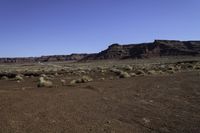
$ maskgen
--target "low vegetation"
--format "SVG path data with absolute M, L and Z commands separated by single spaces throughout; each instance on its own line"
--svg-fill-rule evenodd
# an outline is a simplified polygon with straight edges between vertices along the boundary
M 2 75 L 1 80 L 7 80 L 10 79 L 6 76 L 3 76 Z
M 15 80 L 20 81 L 24 80 L 23 79 L 23 76 L 19 74 L 20 75 L 16 75 L 15 78 Z
M 128 78 L 133 77 L 150 75 L 169 74 L 173 74 L 178 72 L 189 71 L 200 71 L 200 61 L 186 61 L 170 63 L 161 62 L 156 64 L 146 63 L 145 62 L 139 63 L 132 63 L 124 61 L 120 62 L 115 62 L 107 63 L 92 63 L 94 62 L 88 63 L 74 63 L 70 64 L 66 63 L 66 64 L 39 66 L 41 65 L 29 66 L 12 66 L 6 67 L 4 66 L 0 67 L 0 80 L 13 80 L 19 82 L 27 80 L 30 78 L 32 79 L 39 78 L 38 87 L 52 87 L 53 85 L 52 81 L 57 80 L 54 82 L 55 86 L 58 85 L 66 86 L 68 84 L 86 83 L 94 80 L 97 81 L 112 80 L 120 78 Z
M 71 81 L 70 84 L 83 83 L 90 82 L 94 80 L 90 77 L 88 76 L 82 76 L 81 78 L 74 80 Z
M 145 72 L 142 70 L 136 70 L 135 73 L 136 75 L 140 75 L 141 76 L 145 75 Z
M 44 77 L 40 77 L 39 80 L 38 87 L 53 87 L 53 83 L 50 81 L 44 79 Z
M 121 71 L 120 72 L 119 77 L 122 78 L 127 78 L 131 77 L 127 72 Z
M 62 79 L 61 78 L 61 83 L 64 87 L 66 84 L 66 80 Z

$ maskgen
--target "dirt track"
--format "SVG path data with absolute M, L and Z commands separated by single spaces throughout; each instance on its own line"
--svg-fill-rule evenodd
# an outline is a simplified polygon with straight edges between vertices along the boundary
M 8 81 L 0 80 L 0 132 L 5 133 L 17 132 L 20 133 L 41 133 L 83 132 L 100 133 L 104 132 L 109 133 L 150 133 L 196 133 L 200 132 L 200 76 L 199 72 L 186 72 L 184 73 L 178 73 L 170 75 L 156 75 L 136 77 L 131 78 L 100 81 L 94 81 L 89 83 L 79 84 L 72 86 L 59 86 L 52 88 L 37 88 L 34 82 L 34 79 L 27 79 L 26 82 L 17 83 L 14 81 Z

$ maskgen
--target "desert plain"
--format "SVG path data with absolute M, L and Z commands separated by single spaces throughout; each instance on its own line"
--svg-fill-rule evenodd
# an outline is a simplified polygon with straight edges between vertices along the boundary
M 106 60 L 102 61 L 72 62 L 22 63 L 4 64 L 0 64 L 0 132 L 4 133 L 61 133 L 77 132 L 88 133 L 134 133 L 200 133 L 200 57 L 177 57 L 168 57 L 166 58 L 143 59 L 133 60 Z

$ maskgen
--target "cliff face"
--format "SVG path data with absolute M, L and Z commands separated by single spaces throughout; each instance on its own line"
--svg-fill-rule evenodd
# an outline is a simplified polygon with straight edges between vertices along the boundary
M 39 57 L 23 58 L 0 58 L 0 63 L 18 63 L 31 62 L 29 63 L 36 62 L 40 62 L 61 61 L 77 61 L 82 60 L 80 61 L 93 60 L 114 59 L 122 59 L 149 58 L 153 57 L 172 56 L 200 56 L 200 41 L 186 41 L 166 40 L 155 40 L 154 42 L 138 44 L 134 44 L 124 45 L 114 44 L 110 45 L 107 49 L 101 52 L 93 54 L 79 54 L 63 55 L 43 56 Z
M 37 57 L 17 58 L 0 58 L 0 63 L 27 63 L 42 62 L 47 62 L 62 61 L 76 61 L 82 59 L 88 55 L 89 54 L 72 54 L 70 55 L 59 55 L 45 56 Z
M 183 41 L 165 40 L 155 40 L 154 42 L 150 43 L 134 44 L 124 45 L 114 44 L 108 47 L 109 48 L 99 53 L 94 55 L 90 55 L 84 58 L 83 60 L 87 60 L 104 59 L 124 59 L 133 58 L 131 59 L 138 58 L 148 58 L 152 57 L 171 56 L 182 56 L 180 55 L 189 56 L 196 56 L 200 55 L 200 41 Z
M 179 41 L 168 41 L 156 40 L 154 43 L 155 47 L 160 49 L 159 52 L 160 50 L 160 55 L 163 56 L 168 56 L 189 55 L 193 56 L 198 55 L 200 54 L 200 41 L 181 41 L 183 42 Z

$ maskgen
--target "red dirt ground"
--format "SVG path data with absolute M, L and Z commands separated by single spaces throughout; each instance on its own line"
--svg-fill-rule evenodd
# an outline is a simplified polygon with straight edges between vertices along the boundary
M 0 133 L 68 133 L 72 132 L 77 133 L 146 133 L 200 133 L 200 76 L 199 72 L 185 72 L 168 75 L 160 75 L 135 77 L 124 79 L 120 79 L 100 81 L 95 81 L 82 84 L 78 84 L 74 86 L 63 86 L 59 85 L 53 88 L 37 88 L 35 83 L 36 79 L 27 79 L 20 83 L 13 81 L 0 80 Z

